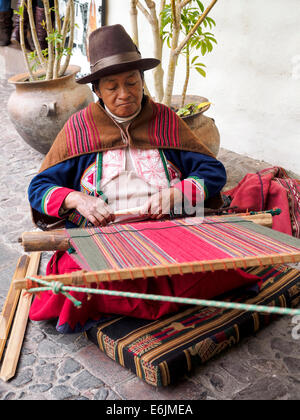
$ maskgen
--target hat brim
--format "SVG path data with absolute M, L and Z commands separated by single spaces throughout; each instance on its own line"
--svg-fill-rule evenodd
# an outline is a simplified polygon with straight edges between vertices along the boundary
M 80 84 L 86 84 L 98 80 L 103 77 L 109 75 L 116 74 L 128 71 L 137 69 L 138 70 L 142 70 L 144 71 L 152 69 L 156 67 L 160 64 L 160 60 L 152 58 L 146 58 L 134 61 L 126 62 L 109 66 L 99 70 L 87 76 L 77 79 L 76 78 L 76 82 Z

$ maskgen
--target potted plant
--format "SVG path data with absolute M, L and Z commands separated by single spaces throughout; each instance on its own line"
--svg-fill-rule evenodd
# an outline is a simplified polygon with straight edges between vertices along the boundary
M 61 19 L 58 0 L 54 0 L 54 7 L 50 7 L 49 0 L 43 0 L 45 15 L 44 28 L 47 33 L 47 48 L 42 49 L 38 40 L 33 12 L 32 0 L 22 0 L 18 13 L 20 17 L 20 44 L 27 69 L 27 73 L 14 76 L 9 79 L 9 83 L 14 84 L 16 89 L 9 98 L 8 105 L 8 113 L 17 131 L 26 142 L 41 153 L 47 153 L 58 133 L 71 115 L 75 112 L 87 106 L 94 99 L 89 86 L 77 84 L 75 80 L 76 75 L 80 70 L 80 66 L 69 66 L 72 51 L 74 34 L 74 0 L 67 0 L 65 16 Z M 35 49 L 29 53 L 25 46 L 24 23 L 25 9 L 28 14 L 31 34 Z
M 212 137 L 208 139 L 208 146 L 216 156 L 220 146 L 220 139 L 218 131 L 212 120 L 202 114 L 211 106 L 208 99 L 197 95 L 187 96 L 187 90 L 190 79 L 190 70 L 195 69 L 200 76 L 206 77 L 205 64 L 200 61 L 200 55 L 204 56 L 213 50 L 213 45 L 217 43 L 214 34 L 210 32 L 215 25 L 215 21 L 207 15 L 218 1 L 213 0 L 205 10 L 203 2 L 199 0 L 131 0 L 131 7 L 130 12 L 132 25 L 133 39 L 137 45 L 139 41 L 138 26 L 138 12 L 142 13 L 151 25 L 155 57 L 162 61 L 164 43 L 168 46 L 170 51 L 165 83 L 162 65 L 153 70 L 154 84 L 154 96 L 156 100 L 174 108 L 190 127 L 194 131 L 202 130 L 204 125 L 210 125 L 214 133 Z M 181 95 L 173 95 L 175 75 L 179 55 L 185 55 L 186 75 Z

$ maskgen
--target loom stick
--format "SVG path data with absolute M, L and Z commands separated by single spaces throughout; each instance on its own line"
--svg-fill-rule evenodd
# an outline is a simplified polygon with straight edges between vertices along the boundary
M 299 253 L 262 255 L 248 257 L 234 258 L 228 258 L 224 259 L 199 261 L 184 263 L 176 263 L 164 265 L 125 268 L 116 270 L 111 269 L 107 270 L 89 272 L 79 271 L 75 271 L 74 273 L 55 275 L 41 276 L 40 278 L 49 282 L 54 282 L 58 281 L 64 285 L 87 285 L 93 283 L 128 280 L 165 276 L 168 276 L 191 273 L 207 272 L 227 269 L 228 270 L 232 269 L 243 268 L 300 262 L 300 251 Z M 33 287 L 26 279 L 18 279 L 14 281 L 15 289 L 29 289 Z
M 54 230 L 52 231 L 44 231 L 24 232 L 19 240 L 23 247 L 25 252 L 44 251 L 50 251 L 54 250 L 65 251 L 69 249 L 70 247 L 69 239 L 66 234 L 64 230 Z
M 15 279 L 26 276 L 26 274 L 30 258 L 26 255 L 24 255 L 19 258 L 15 272 L 13 276 L 3 308 L 0 317 L 0 361 L 1 361 L 4 350 L 6 344 L 10 329 L 18 302 L 20 295 L 20 290 L 16 290 L 13 283 Z
M 12 378 L 15 374 L 26 329 L 30 307 L 32 300 L 32 295 L 27 294 L 26 290 L 22 290 L 18 305 L 18 306 L 11 333 L 2 366 L 0 373 L 0 378 L 5 382 Z M 37 274 L 39 266 L 41 253 L 39 252 L 31 254 L 26 276 L 33 276 Z
M 54 230 L 52 231 L 44 231 L 24 232 L 19 240 L 23 247 L 25 252 L 44 251 L 56 251 L 54 250 L 64 251 L 68 250 L 70 247 L 69 239 L 66 234 L 64 230 Z M 241 218 L 266 227 L 272 227 L 272 214 L 268 213 L 263 213 L 254 215 L 236 214 L 222 216 L 222 218 L 241 217 Z
M 142 207 L 136 207 L 134 208 L 126 209 L 115 211 L 114 214 L 117 218 L 117 216 L 128 215 L 138 215 L 143 213 L 141 213 L 143 209 Z

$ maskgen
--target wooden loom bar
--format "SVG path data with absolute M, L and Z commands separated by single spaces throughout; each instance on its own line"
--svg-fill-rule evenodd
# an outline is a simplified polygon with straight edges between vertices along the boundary
M 25 252 L 42 251 L 56 251 L 54 250 L 64 251 L 68 250 L 70 247 L 69 239 L 66 235 L 64 230 L 44 231 L 24 232 L 19 240 L 23 247 Z M 261 213 L 253 215 L 234 214 L 226 216 L 220 216 L 223 217 L 240 217 L 244 219 L 266 227 L 272 227 L 272 214 L 268 213 Z
M 136 279 L 145 277 L 150 278 L 156 276 L 176 275 L 181 274 L 233 269 L 242 268 L 246 268 L 265 265 L 270 265 L 300 262 L 300 252 L 293 254 L 285 254 L 261 255 L 253 257 L 218 259 L 220 260 L 202 261 L 198 261 L 186 263 L 138 267 L 134 267 L 116 270 L 106 270 L 91 272 L 77 271 L 73 273 L 69 274 L 42 276 L 40 278 L 48 282 L 58 281 L 65 285 L 73 285 L 77 286 L 110 281 Z M 33 287 L 31 282 L 29 282 L 25 279 L 16 279 L 14 282 L 16 289 L 29 289 Z
M 69 239 L 66 235 L 64 230 L 56 230 L 52 231 L 45 231 L 24 232 L 21 237 L 19 241 L 22 245 L 25 252 L 42 251 L 56 251 L 54 250 L 64 251 L 68 250 L 70 247 Z
M 11 282 L 6 299 L 3 306 L 2 312 L 0 316 L 0 361 L 1 361 L 4 350 L 8 337 L 10 329 L 18 302 L 20 295 L 20 290 L 16 290 L 13 283 L 14 280 L 26 276 L 28 266 L 30 258 L 26 255 L 24 255 L 19 258 L 16 269 Z
M 32 300 L 32 296 L 26 290 L 22 290 L 18 305 L 18 306 L 11 333 L 5 355 L 0 373 L 0 378 L 5 382 L 12 378 L 15 374 L 27 325 L 29 312 Z M 41 253 L 39 252 L 31 254 L 26 276 L 33 276 L 37 274 L 39 266 Z

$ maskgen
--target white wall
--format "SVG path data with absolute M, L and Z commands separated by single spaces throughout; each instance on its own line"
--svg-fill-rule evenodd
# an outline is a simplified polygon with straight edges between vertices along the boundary
M 189 90 L 189 94 L 197 94 L 208 98 L 213 104 L 207 114 L 215 119 L 221 134 L 221 146 L 231 150 L 300 173 L 300 14 L 300 0 L 250 0 L 220 0 L 210 14 L 218 22 L 214 32 L 219 43 L 211 54 L 202 60 L 207 66 L 207 78 L 203 78 L 196 73 L 192 74 Z M 122 23 L 130 34 L 129 0 L 108 0 L 107 24 Z M 150 27 L 145 19 L 140 18 L 140 49 L 144 57 L 152 56 L 152 43 Z M 174 94 L 180 94 L 184 76 L 184 66 L 183 61 L 178 67 L 175 84 Z M 151 72 L 147 72 L 147 82 L 151 90 L 152 85 Z M 167 67 L 168 49 L 162 66 Z M 209 0 L 204 0 L 205 5 L 209 4 Z

